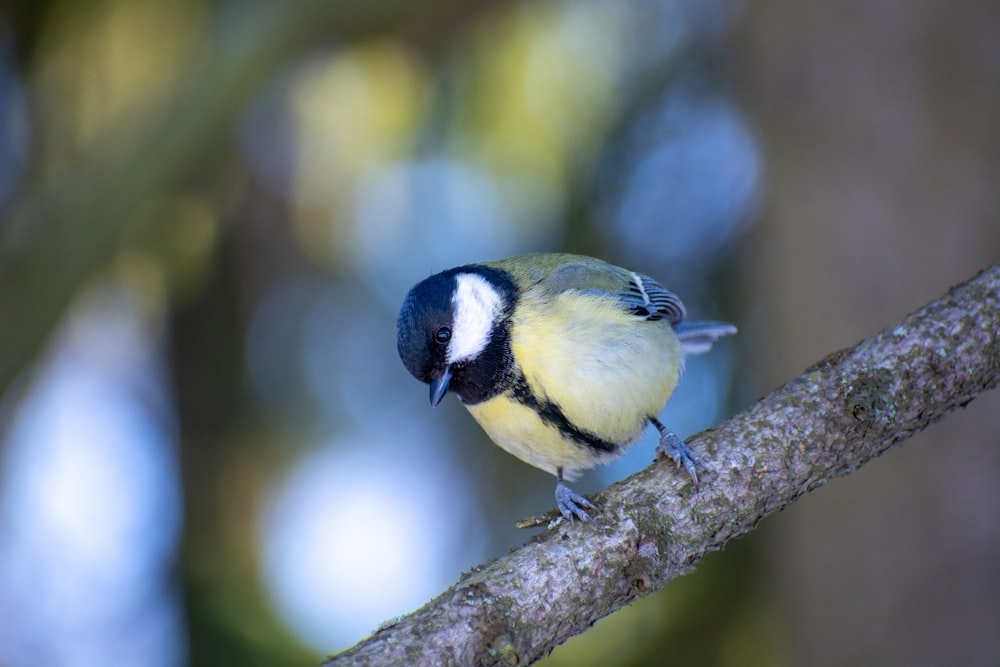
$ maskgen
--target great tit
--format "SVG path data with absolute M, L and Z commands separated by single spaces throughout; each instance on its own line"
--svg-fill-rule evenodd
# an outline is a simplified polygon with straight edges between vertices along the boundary
M 449 391 L 455 394 L 494 442 L 518 458 L 557 477 L 555 494 L 558 510 L 568 519 L 592 520 L 586 509 L 598 509 L 588 500 L 572 491 L 563 480 L 576 478 L 580 471 L 619 457 L 651 423 L 661 435 L 657 449 L 687 470 L 697 485 L 697 468 L 706 464 L 657 418 L 678 382 L 687 355 L 706 352 L 718 338 L 737 332 L 734 326 L 721 322 L 685 322 L 686 310 L 679 298 L 648 276 L 589 257 L 569 254 L 537 253 L 452 268 L 421 281 L 405 297 L 398 320 L 397 347 L 403 364 L 417 379 L 430 385 L 430 403 L 435 407 Z

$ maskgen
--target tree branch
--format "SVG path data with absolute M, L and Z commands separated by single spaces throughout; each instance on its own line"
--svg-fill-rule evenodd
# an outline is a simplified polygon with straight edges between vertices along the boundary
M 597 620 L 687 572 L 708 553 L 753 529 L 764 516 L 783 508 L 808 491 L 856 469 L 999 383 L 1000 373 L 1000 263 L 856 346 L 831 354 L 742 413 L 690 440 L 696 450 L 705 454 L 714 470 L 697 491 L 664 460 L 599 493 L 596 499 L 603 509 L 596 525 L 559 523 L 507 556 L 474 568 L 443 594 L 324 664 L 329 667 L 355 665 L 529 665 L 570 637 L 587 629 Z

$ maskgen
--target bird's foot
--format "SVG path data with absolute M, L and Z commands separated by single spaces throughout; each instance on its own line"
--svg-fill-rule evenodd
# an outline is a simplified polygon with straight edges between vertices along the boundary
M 679 467 L 683 466 L 692 479 L 697 490 L 699 483 L 697 472 L 699 468 L 708 470 L 708 464 L 691 449 L 675 434 L 664 426 L 658 420 L 650 419 L 661 435 L 656 450 L 658 455 L 669 458 Z
M 595 522 L 585 509 L 598 510 L 597 506 L 592 503 L 586 498 L 575 493 L 559 479 L 556 486 L 555 495 L 558 509 L 564 518 L 571 522 L 576 518 L 589 523 Z

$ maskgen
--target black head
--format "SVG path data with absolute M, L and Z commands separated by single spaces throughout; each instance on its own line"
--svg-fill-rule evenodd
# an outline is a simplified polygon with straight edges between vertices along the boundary
M 467 403 L 477 403 L 497 393 L 497 388 L 511 364 L 508 335 L 508 320 L 516 299 L 516 289 L 508 274 L 479 264 L 452 269 L 427 278 L 412 289 L 403 302 L 397 325 L 397 348 L 404 366 L 419 380 L 431 385 L 431 401 L 435 406 L 449 389 Z
M 447 364 L 447 352 L 454 326 L 453 295 L 456 289 L 455 269 L 429 277 L 412 288 L 404 300 L 397 323 L 397 346 L 400 357 L 407 370 L 420 381 L 427 383 L 442 375 Z

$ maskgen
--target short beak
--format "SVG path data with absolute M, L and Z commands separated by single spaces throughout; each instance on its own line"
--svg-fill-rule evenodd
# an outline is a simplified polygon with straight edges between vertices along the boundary
M 438 405 L 445 395 L 452 377 L 450 367 L 446 367 L 444 372 L 440 377 L 435 379 L 430 382 L 430 398 L 431 406 L 434 407 Z

